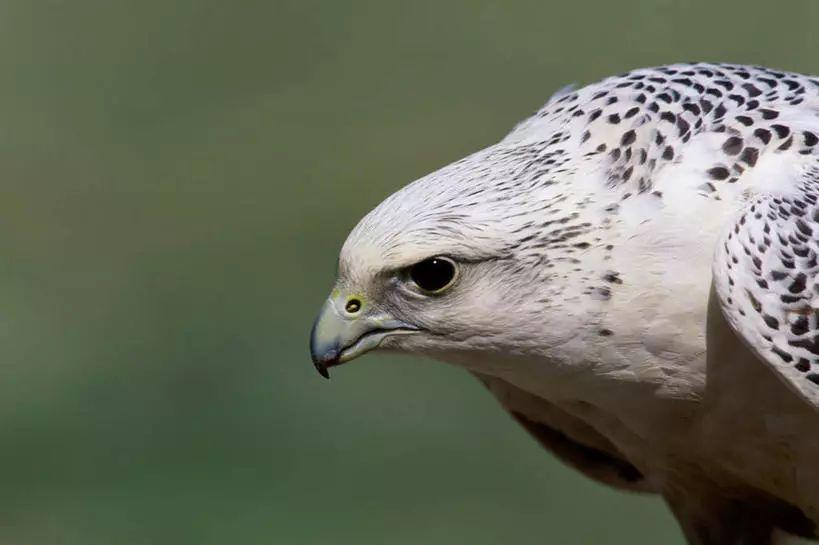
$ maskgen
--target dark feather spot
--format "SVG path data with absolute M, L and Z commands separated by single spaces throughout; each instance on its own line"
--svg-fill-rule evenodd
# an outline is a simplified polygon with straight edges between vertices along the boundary
M 745 83 L 741 85 L 748 93 L 750 97 L 754 97 L 759 96 L 763 92 L 757 88 L 757 87 L 750 83 Z
M 769 130 L 761 128 L 759 128 L 754 131 L 754 135 L 761 140 L 764 144 L 768 144 L 771 139 L 771 134 Z
M 779 323 L 777 319 L 769 315 L 765 314 L 764 316 L 763 314 L 763 319 L 767 326 L 772 329 L 777 330 L 779 329 Z
M 793 341 L 789 341 L 789 345 L 794 346 L 792 347 L 802 348 L 810 352 L 815 355 L 819 355 L 819 337 L 815 336 L 812 338 L 808 338 L 798 339 Z
M 722 148 L 725 153 L 729 155 L 737 155 L 741 150 L 743 145 L 743 141 L 740 137 L 732 136 L 727 139 L 723 144 Z
M 746 126 L 749 126 L 753 124 L 753 120 L 751 117 L 743 115 L 739 115 L 735 117 L 736 121 Z
M 730 174 L 727 168 L 720 166 L 718 167 L 714 167 L 708 170 L 707 173 L 712 179 L 719 180 L 724 180 L 728 178 Z
M 777 134 L 780 139 L 787 137 L 790 133 L 790 129 L 786 126 L 779 124 L 774 124 L 770 126 Z
M 623 134 L 621 141 L 621 145 L 626 146 L 632 144 L 636 138 L 636 134 L 634 130 L 630 130 Z
M 750 166 L 754 166 L 757 161 L 759 153 L 757 149 L 752 147 L 748 147 L 744 149 L 740 159 L 746 163 Z
M 800 232 L 809 237 L 813 235 L 813 231 L 800 217 L 796 223 L 797 228 Z
M 791 284 L 788 288 L 789 292 L 795 294 L 803 292 L 805 290 L 807 278 L 804 273 L 798 273 Z
M 792 362 L 793 358 L 789 353 L 782 350 L 775 345 L 770 349 L 774 352 L 774 353 L 780 357 L 781 359 L 787 363 Z
M 777 149 L 780 151 L 784 151 L 788 150 L 791 146 L 793 142 L 793 137 L 791 136 L 786 139 Z
M 795 335 L 801 335 L 807 332 L 809 328 L 809 322 L 806 316 L 800 315 L 791 325 L 791 333 Z

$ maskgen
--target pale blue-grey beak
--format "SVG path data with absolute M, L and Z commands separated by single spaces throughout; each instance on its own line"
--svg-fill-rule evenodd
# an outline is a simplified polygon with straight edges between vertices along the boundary
M 349 296 L 335 292 L 325 303 L 313 325 L 310 340 L 311 357 L 317 370 L 324 378 L 329 378 L 329 368 L 351 360 L 377 347 L 385 337 L 398 334 L 409 334 L 417 332 L 418 328 L 392 317 L 368 304 L 364 298 L 359 296 Z

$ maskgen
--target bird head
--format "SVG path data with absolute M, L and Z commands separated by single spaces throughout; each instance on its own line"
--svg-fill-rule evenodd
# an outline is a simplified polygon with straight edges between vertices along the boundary
M 557 295 L 569 284 L 555 281 L 573 264 L 573 246 L 589 245 L 581 239 L 591 226 L 561 204 L 567 199 L 555 178 L 571 175 L 566 169 L 555 172 L 562 162 L 543 154 L 543 146 L 510 145 L 492 146 L 425 177 L 396 192 L 363 218 L 349 235 L 340 253 L 338 279 L 314 324 L 311 336 L 311 349 L 314 365 L 327 378 L 328 368 L 353 359 L 373 349 L 420 353 L 449 361 L 467 360 L 488 353 L 523 355 L 539 348 L 545 339 L 573 335 L 569 328 L 561 326 L 559 301 L 566 301 Z M 535 156 L 540 168 L 528 168 Z

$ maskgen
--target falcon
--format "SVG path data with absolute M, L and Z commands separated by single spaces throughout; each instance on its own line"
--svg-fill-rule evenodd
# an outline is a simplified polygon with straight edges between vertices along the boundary
M 635 70 L 579 89 L 563 89 L 501 141 L 426 176 L 396 192 L 363 218 L 349 235 L 340 253 L 337 281 L 312 329 L 310 352 L 320 374 L 376 348 L 422 355 L 463 367 L 485 384 L 503 407 L 551 453 L 593 479 L 620 489 L 661 494 L 691 545 L 771 544 L 788 535 L 817 540 L 819 517 L 819 78 L 754 66 L 696 63 Z

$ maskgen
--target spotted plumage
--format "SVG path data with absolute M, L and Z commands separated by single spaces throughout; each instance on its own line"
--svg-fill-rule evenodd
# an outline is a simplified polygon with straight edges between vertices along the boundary
M 775 194 L 762 194 L 753 197 L 732 224 L 717 251 L 715 261 L 715 283 L 729 321 L 741 332 L 759 355 L 770 364 L 812 403 L 819 405 L 819 265 L 817 257 L 819 250 L 819 166 L 809 163 L 799 169 L 781 173 L 782 191 Z M 803 144 L 813 146 L 815 142 L 811 131 L 803 131 Z
M 406 186 L 369 213 L 350 234 L 340 255 L 338 284 L 328 308 L 336 308 L 348 293 L 363 298 L 363 314 L 334 313 L 353 338 L 336 342 L 328 357 L 315 357 L 320 370 L 374 347 L 424 354 L 465 367 L 482 380 L 512 414 L 551 451 L 594 478 L 618 487 L 657 492 L 666 498 L 692 544 L 771 543 L 774 528 L 812 537 L 819 519 L 819 265 L 819 79 L 762 67 L 698 63 L 636 70 L 578 89 L 564 88 L 501 141 Z M 409 267 L 436 255 L 455 262 L 457 273 L 441 292 L 427 293 L 412 284 Z

